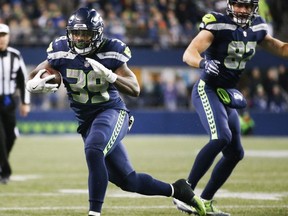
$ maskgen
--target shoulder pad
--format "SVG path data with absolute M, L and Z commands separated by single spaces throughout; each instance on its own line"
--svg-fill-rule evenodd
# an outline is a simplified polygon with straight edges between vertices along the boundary
M 130 58 L 131 58 L 131 51 L 129 47 L 127 45 L 124 51 L 124 52 L 126 55 L 127 56 Z
M 49 45 L 46 51 L 47 52 L 55 52 L 60 50 L 64 50 L 67 51 L 68 49 L 67 37 L 66 36 L 62 36 L 60 37 L 59 37 L 53 40 Z
M 217 21 L 216 17 L 211 13 L 208 14 L 207 13 L 204 17 L 203 15 L 202 22 L 206 24 L 204 25 L 207 25 L 209 23 Z

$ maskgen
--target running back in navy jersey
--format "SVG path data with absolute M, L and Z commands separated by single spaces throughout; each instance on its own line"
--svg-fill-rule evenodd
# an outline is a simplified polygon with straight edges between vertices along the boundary
M 205 215 L 204 203 L 194 193 L 184 178 L 171 184 L 155 179 L 150 174 L 136 172 L 129 159 L 125 146 L 122 141 L 130 129 L 132 120 L 126 107 L 120 96 L 120 93 L 137 98 L 140 94 L 140 86 L 136 76 L 127 64 L 131 56 L 129 48 L 121 40 L 103 38 L 104 24 L 101 16 L 95 9 L 87 8 L 80 8 L 72 14 L 67 22 L 66 31 L 66 36 L 59 37 L 52 42 L 47 49 L 48 57 L 31 71 L 25 88 L 33 93 L 49 93 L 58 91 L 57 85 L 47 82 L 55 77 L 55 75 L 41 76 L 51 68 L 58 70 L 62 75 L 64 84 L 66 88 L 71 107 L 75 113 L 79 123 L 78 131 L 83 139 L 85 156 L 88 170 L 88 195 L 89 207 L 88 216 L 101 216 L 102 209 L 109 181 L 123 190 L 150 196 L 163 196 L 168 197 L 172 196 L 196 208 L 200 216 Z
M 267 25 L 261 17 L 257 16 L 250 25 L 244 28 L 234 23 L 228 15 L 213 12 L 204 16 L 200 25 L 200 30 L 204 29 L 210 31 L 214 36 L 213 44 L 204 52 L 206 60 L 217 60 L 222 63 L 218 66 L 220 72 L 218 76 L 211 79 L 211 75 L 206 73 L 202 73 L 201 79 L 211 86 L 226 88 L 234 88 L 238 82 L 247 62 L 254 56 L 256 50 L 256 46 L 263 40 L 267 33 Z
M 128 111 L 117 90 L 114 85 L 107 82 L 105 78 L 97 76 L 90 64 L 84 59 L 88 56 L 85 56 L 74 53 L 69 49 L 66 35 L 53 40 L 47 50 L 49 64 L 54 68 L 60 71 L 62 75 L 64 84 L 66 88 L 71 107 L 75 113 L 80 125 L 89 123 L 91 119 L 93 119 L 98 112 L 104 109 L 114 108 Z M 90 55 L 89 57 L 94 59 L 112 71 L 120 67 L 122 64 L 127 62 L 131 57 L 130 49 L 122 41 L 115 39 L 104 39 L 97 51 Z

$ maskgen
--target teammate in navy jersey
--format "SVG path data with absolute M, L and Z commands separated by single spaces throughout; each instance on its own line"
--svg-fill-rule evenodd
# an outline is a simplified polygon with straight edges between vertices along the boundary
M 244 151 L 241 142 L 239 120 L 237 109 L 245 107 L 246 102 L 241 93 L 235 89 L 247 62 L 252 58 L 258 45 L 275 54 L 284 57 L 288 57 L 288 44 L 274 38 L 267 33 L 267 25 L 263 19 L 257 15 L 258 5 L 258 0 L 227 0 L 227 14 L 222 14 L 213 12 L 205 15 L 200 25 L 200 31 L 197 36 L 193 39 L 185 51 L 182 60 L 192 67 L 204 69 L 201 76 L 194 86 L 192 92 L 192 102 L 200 118 L 202 124 L 210 138 L 209 142 L 201 149 L 196 158 L 188 177 L 188 181 L 194 191 L 200 180 L 211 166 L 218 155 L 222 152 L 222 156 L 213 169 L 211 176 L 201 195 L 206 208 L 207 215 L 227 216 L 231 214 L 222 212 L 213 205 L 213 199 L 215 194 L 221 186 L 225 183 L 237 164 L 244 157 Z M 177 208 L 188 213 L 194 213 L 194 209 L 187 206 L 176 199 L 173 200 Z
M 90 206 L 88 216 L 100 216 L 107 186 L 109 181 L 126 191 L 135 192 L 145 195 L 159 195 L 169 197 L 171 196 L 181 200 L 187 204 L 195 207 L 200 215 L 205 215 L 204 205 L 200 198 L 194 195 L 193 191 L 185 179 L 181 179 L 172 184 L 160 181 L 145 173 L 138 173 L 133 169 L 122 141 L 129 129 L 129 111 L 119 94 L 119 92 L 135 97 L 139 96 L 140 88 L 134 73 L 128 68 L 127 63 L 131 56 L 129 48 L 121 40 L 103 38 L 103 20 L 94 9 L 80 8 L 70 17 L 67 27 L 67 36 L 63 36 L 56 39 L 50 44 L 47 50 L 48 54 L 47 60 L 39 64 L 30 74 L 30 80 L 26 83 L 26 87 L 31 93 L 50 92 L 57 91 L 57 84 L 48 84 L 48 80 L 53 79 L 56 75 L 50 75 L 44 78 L 40 78 L 47 68 L 51 67 L 61 72 L 71 107 L 74 112 L 79 123 L 78 132 L 83 137 L 85 154 L 89 172 L 88 183 Z

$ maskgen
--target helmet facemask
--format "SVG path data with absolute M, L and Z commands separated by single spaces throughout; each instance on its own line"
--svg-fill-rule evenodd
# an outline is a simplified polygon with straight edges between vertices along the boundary
M 258 0 L 227 0 L 227 13 L 238 26 L 244 27 L 250 24 L 253 19 L 256 15 L 258 11 Z M 234 9 L 234 5 L 236 4 L 243 5 L 247 6 L 247 10 L 250 10 L 246 12 L 235 12 Z
M 71 46 L 75 52 L 82 55 L 86 55 L 98 48 L 101 42 L 102 42 L 103 34 L 102 36 L 103 28 L 92 31 L 90 30 L 67 30 L 67 34 L 68 40 L 71 45 Z

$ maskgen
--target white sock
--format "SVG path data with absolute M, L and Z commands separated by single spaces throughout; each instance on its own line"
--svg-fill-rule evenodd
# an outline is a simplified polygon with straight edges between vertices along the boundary
M 100 216 L 100 213 L 99 212 L 89 211 L 89 216 Z
M 172 190 L 171 197 L 175 196 L 174 195 L 174 187 L 170 184 Z

